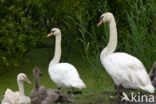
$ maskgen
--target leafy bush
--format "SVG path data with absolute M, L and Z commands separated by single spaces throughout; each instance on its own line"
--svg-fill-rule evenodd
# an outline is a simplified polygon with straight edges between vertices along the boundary
M 78 33 L 76 34 L 80 34 L 82 35 L 77 35 L 78 44 L 82 42 L 81 47 L 83 47 L 86 58 L 89 63 L 90 63 L 91 67 L 95 67 L 94 70 L 97 71 L 97 67 L 99 67 L 99 56 L 101 51 L 106 45 L 108 41 L 109 35 L 108 27 L 106 24 L 102 30 L 103 27 L 97 29 L 95 20 L 96 21 L 102 13 L 109 11 L 111 11 L 114 15 L 116 19 L 117 23 L 119 41 L 117 49 L 117 51 L 123 51 L 133 55 L 137 57 L 141 60 L 142 60 L 145 65 L 149 69 L 156 58 L 155 51 L 156 46 L 155 44 L 155 40 L 154 40 L 156 37 L 154 32 L 155 30 L 154 26 L 156 22 L 154 18 L 155 11 L 154 7 L 155 1 L 133 0 L 134 1 L 129 0 L 125 1 L 121 0 L 111 1 L 113 0 L 98 0 L 96 4 L 91 6 L 88 4 L 95 4 L 91 1 L 87 1 L 87 0 L 80 5 L 86 5 L 84 6 L 80 6 L 80 8 L 76 11 L 74 16 L 70 16 L 70 18 L 69 18 L 73 23 L 73 27 L 76 26 L 77 28 Z
M 152 63 L 156 58 L 155 51 L 156 53 L 155 37 L 156 29 L 154 28 L 156 25 L 155 4 L 156 4 L 154 0 L 116 0 L 66 0 L 5 0 L 1 0 L 0 3 L 0 41 L 0 72 L 4 72 L 5 70 L 12 69 L 20 66 L 21 59 L 23 61 L 23 56 L 33 48 L 38 47 L 38 48 L 47 47 L 45 39 L 48 31 L 53 27 L 59 27 L 62 31 L 63 40 L 62 44 L 63 48 L 67 50 L 65 55 L 69 55 L 71 49 L 76 49 L 76 53 L 73 54 L 79 54 L 83 56 L 94 70 L 92 70 L 98 73 L 98 69 L 101 67 L 99 57 L 101 51 L 108 42 L 109 34 L 108 26 L 106 25 L 99 28 L 96 27 L 96 23 L 100 15 L 105 12 L 109 11 L 113 13 L 115 17 L 117 22 L 118 34 L 119 41 L 117 51 L 123 51 L 131 54 L 137 57 L 143 61 L 148 68 L 150 67 Z
M 0 48 L 1 46 L 0 53 L 0 57 L 1 55 L 0 62 L 0 71 L 1 73 L 6 71 L 7 70 L 19 67 L 20 66 L 19 63 L 21 60 L 24 61 L 22 58 L 32 47 L 36 45 L 37 41 L 41 40 L 43 33 L 44 32 L 40 33 L 38 29 L 42 30 L 41 24 L 40 21 L 42 20 L 36 20 L 38 19 L 37 16 L 34 16 L 36 11 L 33 10 L 35 9 L 31 7 L 32 5 L 34 6 L 36 5 L 29 1 L 26 1 L 24 2 L 17 0 L 14 1 L 8 0 L 4 1 L 1 1 L 0 4 L 0 10 L 1 8 L 0 15 L 0 39 Z

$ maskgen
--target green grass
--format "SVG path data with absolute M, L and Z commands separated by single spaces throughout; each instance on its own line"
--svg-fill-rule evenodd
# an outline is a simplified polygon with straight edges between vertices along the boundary
M 87 64 L 87 62 L 83 61 L 81 57 L 77 57 L 76 55 L 71 54 L 70 57 L 73 57 L 66 61 L 74 65 L 77 69 L 78 70 L 81 77 L 83 79 L 87 86 L 87 88 L 83 90 L 83 94 L 77 95 L 75 97 L 76 103 L 79 104 L 86 104 L 95 103 L 102 102 L 100 104 L 103 102 L 106 102 L 110 97 L 109 95 L 107 98 L 107 94 L 110 92 L 111 94 L 113 91 L 114 85 L 111 79 L 102 67 L 95 69 L 100 73 L 98 77 L 95 72 L 94 69 Z M 35 49 L 29 53 L 22 59 L 27 61 L 22 65 L 21 69 L 13 69 L 0 77 L 0 94 L 1 98 L 4 94 L 7 87 L 15 91 L 18 90 L 16 79 L 17 74 L 21 72 L 25 73 L 29 77 L 32 82 L 32 84 L 31 85 L 25 84 L 25 89 L 26 95 L 29 95 L 30 92 L 33 87 L 34 83 L 33 79 L 32 72 L 33 67 L 37 65 L 38 66 L 40 67 L 43 74 L 43 77 L 41 77 L 41 84 L 47 87 L 48 88 L 56 89 L 56 87 L 54 83 L 51 80 L 48 73 L 48 65 L 50 58 L 48 57 L 53 55 L 53 50 L 43 49 Z M 75 52 L 70 52 L 73 53 Z M 61 59 L 64 60 L 66 59 Z

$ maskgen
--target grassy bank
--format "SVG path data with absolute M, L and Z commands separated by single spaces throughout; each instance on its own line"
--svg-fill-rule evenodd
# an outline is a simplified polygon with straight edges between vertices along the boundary
M 84 90 L 82 95 L 76 95 L 75 98 L 77 103 L 80 104 L 86 104 L 90 102 L 94 102 L 97 101 L 99 102 L 107 100 L 110 97 L 106 97 L 108 93 L 108 92 L 112 93 L 114 85 L 112 82 L 111 78 L 110 78 L 102 67 L 101 67 L 98 69 L 97 69 L 99 73 L 102 73 L 98 76 L 97 74 L 96 76 L 96 71 L 93 70 L 96 70 L 91 68 L 84 59 L 84 62 L 81 57 L 77 58 L 72 53 L 70 57 L 73 57 L 73 59 L 68 58 L 68 62 L 74 64 L 77 69 L 78 70 L 81 77 L 83 79 L 87 86 L 88 87 Z M 21 68 L 21 69 L 12 70 L 5 74 L 0 77 L 0 96 L 2 97 L 5 92 L 6 88 L 9 88 L 13 90 L 18 90 L 18 88 L 16 80 L 16 75 L 21 72 L 26 73 L 32 82 L 32 84 L 31 85 L 25 84 L 25 87 L 26 95 L 29 95 L 29 93 L 33 87 L 34 83 L 33 80 L 32 71 L 33 67 L 37 65 L 38 66 L 40 67 L 43 73 L 43 77 L 41 79 L 41 84 L 49 88 L 56 89 L 56 87 L 54 83 L 51 80 L 48 73 L 48 69 L 49 57 L 52 56 L 52 50 L 44 49 L 34 49 L 33 51 L 29 52 L 23 60 L 27 60 L 28 61 L 24 62 Z M 105 91 L 106 93 L 106 94 L 104 93 Z M 61 59 L 64 60 L 66 59 Z M 103 96 L 100 95 L 102 94 Z

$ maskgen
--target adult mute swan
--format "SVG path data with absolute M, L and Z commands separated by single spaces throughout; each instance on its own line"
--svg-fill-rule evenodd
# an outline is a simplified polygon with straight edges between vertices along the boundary
M 79 75 L 75 67 L 72 65 L 68 63 L 59 63 L 61 55 L 61 30 L 57 28 L 52 28 L 50 33 L 46 36 L 48 37 L 53 36 L 51 35 L 55 36 L 55 48 L 54 57 L 51 61 L 49 65 L 49 70 L 48 68 L 49 74 L 52 80 L 56 83 L 58 88 L 63 87 L 70 88 L 74 88 L 81 89 L 86 87 L 84 82 L 80 79 Z
M 7 89 L 4 96 L 4 99 L 3 99 L 1 104 L 31 104 L 30 98 L 26 96 L 25 97 L 24 90 L 23 81 L 25 81 L 30 84 L 31 83 L 27 76 L 23 73 L 19 73 L 17 77 L 18 87 L 19 87 L 19 91 L 14 92 L 10 89 Z
M 121 86 L 125 88 L 140 89 L 141 89 L 150 93 L 154 93 L 154 88 L 144 66 L 140 60 L 139 60 L 135 57 L 126 53 L 118 52 L 114 52 L 117 46 L 117 34 L 116 23 L 113 14 L 109 12 L 108 12 L 101 15 L 99 23 L 96 25 L 99 26 L 103 23 L 108 22 L 109 24 L 110 36 L 108 44 L 102 51 L 100 55 L 101 62 L 102 64 L 105 68 L 109 75 L 110 75 L 117 86 Z

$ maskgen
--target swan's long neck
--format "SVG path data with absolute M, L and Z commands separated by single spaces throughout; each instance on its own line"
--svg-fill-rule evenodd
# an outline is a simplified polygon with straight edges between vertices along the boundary
M 54 56 L 50 63 L 50 65 L 54 65 L 59 63 L 61 56 L 61 33 L 55 36 L 55 49 Z
M 24 88 L 23 81 L 19 80 L 17 80 L 18 82 L 19 91 L 20 95 L 24 95 Z
M 109 23 L 109 27 L 110 35 L 108 45 L 103 49 L 102 54 L 104 56 L 105 56 L 112 53 L 116 50 L 117 44 L 117 32 L 116 23 L 114 17 L 112 17 Z
M 37 89 L 38 90 L 40 86 L 40 81 L 39 74 L 38 73 L 34 73 L 35 83 L 35 89 Z

